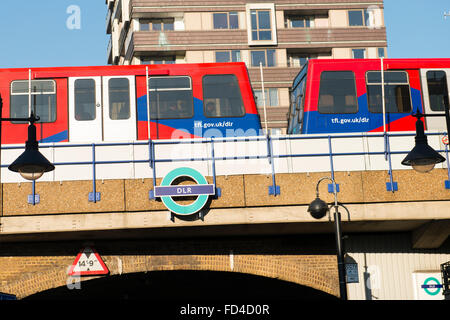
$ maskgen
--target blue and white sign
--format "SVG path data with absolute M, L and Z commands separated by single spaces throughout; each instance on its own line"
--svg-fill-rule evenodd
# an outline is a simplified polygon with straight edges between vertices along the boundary
M 358 265 L 355 263 L 345 263 L 346 281 L 346 283 L 359 283 Z
M 206 204 L 210 195 L 215 195 L 215 185 L 209 184 L 206 179 L 201 173 L 194 169 L 186 167 L 182 167 L 173 170 L 166 175 L 163 179 L 160 186 L 156 186 L 154 192 L 154 197 L 160 197 L 165 206 L 173 213 L 181 215 L 190 215 L 196 213 L 202 209 Z M 194 185 L 172 185 L 173 182 L 180 177 L 188 177 L 194 180 L 198 184 Z M 197 196 L 197 199 L 192 203 L 188 205 L 183 205 L 176 202 L 173 198 L 176 197 L 185 197 L 187 196 Z
M 443 286 L 441 282 L 442 277 L 440 272 L 414 272 L 413 275 L 413 279 L 415 292 L 414 292 L 416 300 L 443 300 L 444 298 L 442 291 Z

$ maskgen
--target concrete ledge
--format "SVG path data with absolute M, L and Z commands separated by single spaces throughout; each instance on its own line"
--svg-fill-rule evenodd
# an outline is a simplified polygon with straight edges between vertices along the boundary
M 27 204 L 27 198 L 32 189 L 31 183 L 15 183 L 3 184 L 2 193 L 2 215 L 7 216 L 73 213 L 131 212 L 167 210 L 161 201 L 149 200 L 149 191 L 153 189 L 152 179 L 136 179 L 132 180 L 99 180 L 96 184 L 97 192 L 101 192 L 101 200 L 95 203 L 88 201 L 88 194 L 93 190 L 92 181 L 36 182 L 36 193 L 40 195 L 40 203 L 36 205 Z M 398 185 L 398 190 L 394 192 L 387 191 L 386 185 L 390 180 L 387 171 L 335 172 L 335 180 L 340 186 L 338 201 L 344 203 L 384 203 L 430 201 L 450 201 L 450 190 L 444 188 L 444 181 L 448 179 L 446 169 L 436 169 L 430 174 L 419 174 L 412 170 L 393 171 L 394 180 Z M 327 173 L 304 173 L 276 174 L 275 181 L 281 192 L 278 196 L 269 195 L 269 187 L 273 185 L 272 175 L 238 175 L 217 177 L 217 187 L 221 189 L 221 197 L 210 201 L 209 208 L 239 208 L 246 207 L 308 205 L 315 197 L 316 182 L 322 177 L 331 175 Z M 329 180 L 320 184 L 320 197 L 330 203 L 334 201 L 334 197 L 328 190 Z M 182 204 L 191 203 L 193 199 L 177 200 Z M 212 177 L 207 177 L 208 182 L 212 183 Z M 160 185 L 160 178 L 155 183 Z M 445 216 L 450 219 L 450 212 Z
M 205 216 L 203 220 L 199 219 L 176 218 L 171 221 L 169 211 L 125 212 L 115 212 L 88 214 L 73 214 L 26 216 L 0 217 L 0 237 L 3 235 L 37 233 L 66 232 L 145 229 L 166 228 L 195 227 L 266 224 L 307 224 L 311 226 L 324 224 L 332 226 L 329 215 L 317 221 L 307 212 L 307 206 L 283 206 L 281 207 L 242 208 L 216 209 L 211 209 Z M 450 201 L 441 201 L 439 202 L 401 203 L 369 204 L 360 204 L 348 205 L 350 217 L 345 211 L 341 210 L 343 224 L 357 223 L 378 225 L 385 222 L 394 221 L 404 222 L 407 226 L 411 222 L 417 221 L 422 224 L 433 219 L 439 219 L 444 220 L 449 219 L 446 209 L 450 206 Z M 332 232 L 332 227 L 323 229 Z M 270 232 L 275 234 L 279 231 L 275 229 Z M 366 227 L 366 231 L 371 229 Z

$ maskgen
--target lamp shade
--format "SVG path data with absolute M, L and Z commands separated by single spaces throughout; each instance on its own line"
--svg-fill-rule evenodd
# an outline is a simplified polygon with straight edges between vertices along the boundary
M 315 218 L 316 219 L 320 219 L 324 217 L 328 211 L 328 206 L 326 202 L 317 197 L 314 201 L 311 202 L 308 208 L 308 212 L 310 212 L 311 216 Z
M 36 140 L 36 129 L 34 124 L 30 124 L 28 128 L 28 141 L 26 141 L 25 151 L 8 167 L 8 169 L 15 172 L 19 172 L 25 179 L 30 180 L 35 180 L 39 178 L 46 172 L 52 171 L 55 167 L 39 152 L 38 147 L 38 143 Z
M 411 166 L 418 172 L 426 172 L 430 171 L 434 168 L 435 164 L 440 163 L 445 161 L 445 158 L 428 145 L 427 138 L 424 133 L 424 129 L 423 122 L 419 119 L 417 119 L 416 124 L 416 135 L 415 139 L 416 145 L 408 154 L 401 163 L 402 165 Z

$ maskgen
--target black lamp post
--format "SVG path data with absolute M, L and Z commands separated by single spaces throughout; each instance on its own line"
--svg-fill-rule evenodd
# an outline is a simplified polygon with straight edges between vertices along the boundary
M 334 206 L 335 210 L 334 215 L 335 228 L 336 246 L 336 251 L 338 266 L 338 271 L 340 294 L 340 298 L 343 300 L 347 300 L 347 291 L 345 275 L 345 269 L 343 247 L 342 243 L 341 224 L 341 215 L 338 209 L 340 205 L 337 200 L 337 195 L 336 184 L 333 178 L 326 177 L 322 177 L 318 182 L 316 186 L 316 199 L 309 204 L 308 212 L 316 219 L 320 219 L 324 217 L 327 213 L 331 207 L 329 208 L 326 202 L 319 198 L 319 186 L 320 182 L 326 179 L 331 180 L 333 184 L 334 190 L 334 197 L 335 201 Z
M 39 120 L 32 112 L 30 118 L 0 118 L 0 143 L 1 145 L 1 121 L 26 121 L 30 123 L 28 130 L 28 139 L 26 142 L 25 150 L 8 168 L 9 170 L 20 173 L 22 177 L 28 180 L 35 180 L 41 177 L 46 172 L 52 171 L 55 167 L 38 151 L 38 143 L 36 139 L 36 128 L 34 123 Z M 0 117 L 2 113 L 2 99 L 0 94 Z

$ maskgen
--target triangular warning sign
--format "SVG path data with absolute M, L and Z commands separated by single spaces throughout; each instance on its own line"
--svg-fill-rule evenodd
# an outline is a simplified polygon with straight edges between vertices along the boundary
M 110 273 L 108 269 L 102 260 L 100 256 L 93 248 L 89 247 L 85 247 L 77 256 L 69 270 L 67 274 L 73 276 L 94 275 L 101 275 Z

